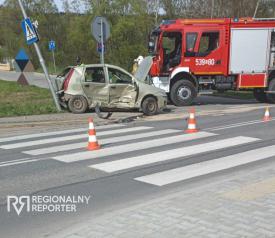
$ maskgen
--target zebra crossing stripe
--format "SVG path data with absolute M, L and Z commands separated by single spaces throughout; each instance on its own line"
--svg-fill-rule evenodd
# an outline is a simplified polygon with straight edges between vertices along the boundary
M 4 167 L 11 166 L 15 165 L 28 163 L 33 162 L 39 161 L 39 159 L 32 159 L 26 158 L 28 159 L 21 159 L 8 161 L 2 162 L 0 163 L 0 167 Z
M 215 151 L 221 149 L 235 146 L 249 143 L 254 142 L 261 139 L 248 137 L 238 136 L 233 138 L 218 140 L 211 142 L 195 145 L 164 151 L 129 158 L 125 159 L 122 159 L 114 161 L 91 165 L 89 167 L 107 172 L 114 172 L 123 170 L 137 167 L 159 162 L 167 161 L 188 156 L 190 156 L 206 152 Z M 196 135 L 195 133 L 190 135 Z
M 190 165 L 153 174 L 135 178 L 135 180 L 146 183 L 158 186 L 162 186 L 177 182 L 183 181 L 189 179 L 208 174 L 228 169 L 258 161 L 270 158 L 275 156 L 275 145 L 271 145 L 273 146 L 269 146 L 240 153 L 220 158 L 199 163 Z
M 165 135 L 172 133 L 180 132 L 178 131 L 180 130 L 166 129 L 164 130 L 147 132 L 143 133 L 120 136 L 109 138 L 103 139 L 99 139 L 99 144 L 101 145 L 119 142 L 129 141 L 131 140 L 144 138 L 156 136 Z M 40 155 L 65 151 L 82 148 L 86 148 L 84 147 L 87 146 L 87 142 L 80 142 L 82 143 L 78 143 L 63 145 L 50 147 L 39 149 L 31 150 L 27 151 L 23 151 L 23 153 L 31 155 Z
M 51 158 L 64 162 L 73 162 L 82 160 L 98 158 L 108 156 L 119 154 L 146 149 L 168 145 L 198 139 L 217 135 L 212 133 L 206 132 L 199 132 L 192 134 L 185 134 L 167 137 L 167 136 L 157 139 L 153 139 L 149 141 L 144 141 L 126 144 L 113 147 L 108 147 L 95 151 L 91 151 L 75 153 L 67 155 L 56 156 Z M 166 152 L 161 152 L 162 155 Z
M 1 149 L 11 149 L 27 147 L 31 146 L 47 144 L 52 143 L 68 141 L 86 138 L 88 138 L 88 133 L 84 133 L 86 134 L 74 135 L 66 136 L 62 137 L 52 138 L 25 142 L 9 144 L 0 146 Z M 152 128 L 150 127 L 141 126 L 139 127 L 127 128 L 112 130 L 98 132 L 97 135 L 98 135 L 102 136 L 107 135 L 131 132 L 142 130 L 147 130 Z M 87 128 L 86 131 L 88 132 Z
M 12 141 L 29 139 L 38 138 L 42 137 L 60 135 L 74 133 L 83 132 L 88 131 L 88 128 L 78 128 L 76 129 L 66 130 L 50 132 L 40 133 L 24 135 L 13 136 L 11 137 L 0 138 L 0 143 L 8 142 Z M 109 129 L 113 128 L 122 127 L 126 125 L 114 124 L 110 124 L 112 125 L 107 125 L 97 126 L 97 130 L 104 129 Z

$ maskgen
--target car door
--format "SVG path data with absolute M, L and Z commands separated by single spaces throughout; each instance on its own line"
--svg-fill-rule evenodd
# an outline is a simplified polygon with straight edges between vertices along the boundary
M 109 66 L 108 68 L 109 86 L 109 100 L 110 98 L 109 106 L 115 108 L 131 108 L 135 106 L 135 102 L 137 97 L 137 88 L 134 83 L 133 78 L 133 76 L 121 69 Z
M 170 68 L 173 68 L 180 64 L 181 60 L 182 38 L 182 32 L 180 31 L 166 31 L 161 34 L 161 40 L 160 45 L 161 43 L 160 54 L 160 59 L 159 64 L 161 71 L 163 74 L 167 74 L 169 72 Z
M 108 84 L 106 78 L 106 72 L 103 66 L 92 66 L 90 67 L 86 67 L 83 82 L 83 90 L 86 96 L 92 105 L 94 106 L 98 103 L 100 106 L 104 107 L 108 106 L 109 100 L 109 91 Z

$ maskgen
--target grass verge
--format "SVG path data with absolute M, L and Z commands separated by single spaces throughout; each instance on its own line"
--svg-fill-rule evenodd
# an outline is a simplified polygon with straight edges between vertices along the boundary
M 15 82 L 11 82 L 5 81 L 0 80 L 0 117 L 18 116 L 25 115 L 36 115 L 41 114 L 56 113 L 57 111 L 54 104 L 52 97 L 49 90 L 36 87 L 37 86 L 24 86 L 20 85 Z

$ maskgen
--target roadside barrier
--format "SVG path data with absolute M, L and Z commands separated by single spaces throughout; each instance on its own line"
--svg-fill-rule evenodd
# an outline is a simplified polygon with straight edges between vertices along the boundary
M 269 107 L 266 107 L 265 113 L 263 119 L 264 122 L 270 121 L 271 119 L 270 112 L 269 111 Z
M 198 132 L 198 129 L 196 127 L 195 110 L 196 109 L 192 108 L 189 113 L 188 126 L 186 130 L 184 131 L 187 133 L 194 133 Z
M 88 144 L 87 149 L 90 150 L 96 150 L 100 149 L 100 145 L 99 145 L 96 137 L 96 133 L 94 125 L 93 120 L 92 118 L 89 118 L 89 130 L 88 135 L 89 133 Z

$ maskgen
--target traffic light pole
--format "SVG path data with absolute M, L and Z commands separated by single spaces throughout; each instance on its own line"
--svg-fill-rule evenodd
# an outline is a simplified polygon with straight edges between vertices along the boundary
M 43 70 L 51 92 L 55 103 L 55 105 L 58 111 L 61 111 L 61 109 L 58 98 L 52 84 L 47 68 L 39 47 L 37 43 L 35 42 L 34 41 L 34 46 L 39 59 L 40 64 Z M 24 19 L 28 18 L 26 12 L 22 3 L 21 0 L 18 0 L 18 2 L 20 6 Z

